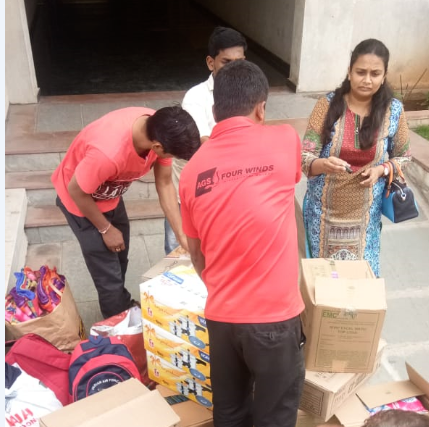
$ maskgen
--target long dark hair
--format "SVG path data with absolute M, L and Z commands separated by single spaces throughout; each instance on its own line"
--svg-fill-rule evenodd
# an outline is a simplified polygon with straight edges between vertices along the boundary
M 364 118 L 359 134 L 359 141 L 360 147 L 362 150 L 371 148 L 375 141 L 375 137 L 382 122 L 387 109 L 393 97 L 393 92 L 386 80 L 372 97 L 370 115 Z M 343 113 L 346 106 L 344 95 L 350 92 L 351 86 L 347 75 L 340 87 L 334 91 L 334 95 L 330 103 L 329 109 L 325 119 L 322 138 L 324 146 L 331 141 L 331 134 L 334 124 Z M 375 39 L 368 39 L 361 42 L 357 45 L 352 53 L 349 66 L 351 71 L 354 64 L 361 55 L 370 54 L 374 54 L 383 60 L 386 74 L 387 73 L 389 58 L 389 51 L 385 45 L 380 41 Z

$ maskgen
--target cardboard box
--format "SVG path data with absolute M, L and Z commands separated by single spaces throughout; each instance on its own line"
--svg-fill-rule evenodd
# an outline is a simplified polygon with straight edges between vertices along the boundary
M 198 404 L 194 402 L 189 400 L 189 401 L 178 403 L 171 406 L 171 407 L 180 418 L 180 427 L 214 427 L 213 422 L 213 413 L 209 410 Z M 158 385 L 157 389 L 163 397 L 173 396 L 179 394 L 163 386 Z
M 204 311 L 207 295 L 207 289 L 193 268 L 180 266 L 139 285 L 140 286 L 142 317 L 160 327 L 195 346 L 209 354 L 209 340 Z
M 212 408 L 212 392 L 211 387 L 202 384 L 197 380 L 186 372 L 181 370 L 159 357 L 148 351 L 147 352 L 147 358 L 149 378 L 161 385 L 162 385 L 210 409 Z
M 74 403 L 43 417 L 39 421 L 41 427 L 116 427 L 120 426 L 135 427 L 172 427 L 179 426 L 180 418 L 168 404 L 158 391 L 150 391 L 136 379 L 130 379 Z
M 142 279 L 145 281 L 156 277 L 175 268 L 183 266 L 187 268 L 192 268 L 192 264 L 189 256 L 182 255 L 180 256 L 174 256 L 174 251 L 166 257 L 162 259 L 143 274 Z
M 301 291 L 305 304 L 305 309 L 302 315 L 302 319 L 307 341 L 305 348 L 306 364 L 306 370 L 332 372 L 357 373 L 373 373 L 379 339 L 385 317 L 386 307 L 385 287 L 383 279 L 376 279 L 367 262 L 363 261 L 338 261 L 322 259 L 302 259 L 303 274 L 301 285 Z
M 211 386 L 210 375 L 210 358 L 209 354 L 192 345 L 188 342 L 181 339 L 143 318 L 143 336 L 145 349 L 160 357 L 178 368 L 183 370 L 207 385 Z
M 345 427 L 353 427 L 361 426 L 365 419 L 369 417 L 369 413 L 365 406 L 372 408 L 407 398 L 412 397 L 419 397 L 425 407 L 429 410 L 429 381 L 422 376 L 410 365 L 406 362 L 406 368 L 409 379 L 404 381 L 391 382 L 377 385 L 362 387 L 345 402 L 336 412 L 336 416 Z
M 299 409 L 297 415 L 297 420 L 295 426 L 296 427 L 316 427 L 322 424 L 324 424 L 324 420 L 320 417 L 316 417 L 306 412 Z
M 372 374 L 356 373 L 339 373 L 317 372 L 307 370 L 306 373 L 303 391 L 299 407 L 308 413 L 325 421 L 332 417 L 336 411 L 347 398 L 354 393 L 357 388 L 370 378 Z M 377 354 L 376 362 L 376 366 L 379 366 L 383 350 L 386 344 L 384 341 L 380 341 Z

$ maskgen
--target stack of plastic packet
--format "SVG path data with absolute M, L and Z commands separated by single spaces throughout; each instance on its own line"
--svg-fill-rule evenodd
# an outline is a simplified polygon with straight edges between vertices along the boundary
M 5 296 L 5 320 L 10 323 L 20 323 L 43 316 L 52 312 L 61 301 L 61 295 L 65 287 L 65 277 L 58 274 L 55 267 L 51 269 L 47 266 L 43 266 L 35 272 L 28 267 L 23 268 L 20 272 L 14 273 L 16 280 L 16 286 Z

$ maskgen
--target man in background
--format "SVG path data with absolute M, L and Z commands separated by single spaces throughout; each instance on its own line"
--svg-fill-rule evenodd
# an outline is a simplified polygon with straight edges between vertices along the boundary
M 212 110 L 213 104 L 213 80 L 217 73 L 223 66 L 232 61 L 245 59 L 245 53 L 247 49 L 246 39 L 238 32 L 232 28 L 216 27 L 209 39 L 208 46 L 208 55 L 206 58 L 207 67 L 212 72 L 207 80 L 193 87 L 186 93 L 182 103 L 182 107 L 191 114 L 197 125 L 201 138 L 201 143 L 203 143 L 208 139 L 215 124 Z M 174 250 L 178 245 L 175 235 L 167 219 L 165 221 L 165 253 L 167 254 Z M 187 160 L 173 159 L 173 182 L 178 194 L 179 181 L 181 172 Z

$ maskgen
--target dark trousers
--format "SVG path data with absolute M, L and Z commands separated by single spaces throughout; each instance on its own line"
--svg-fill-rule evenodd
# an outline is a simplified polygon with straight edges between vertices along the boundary
M 122 312 L 131 307 L 131 295 L 125 287 L 125 275 L 127 270 L 130 235 L 130 227 L 128 218 L 122 198 L 116 208 L 104 214 L 106 218 L 111 224 L 122 232 L 126 249 L 118 253 L 114 253 L 109 250 L 104 243 L 102 236 L 90 221 L 84 217 L 80 217 L 69 213 L 61 201 L 57 196 L 56 203 L 66 217 L 67 221 L 79 242 L 85 262 L 98 293 L 100 307 L 103 317 L 106 318 Z M 72 284 L 72 277 L 70 281 Z
M 304 349 L 305 337 L 302 332 L 301 321 L 299 316 L 286 321 L 273 323 L 241 324 L 225 323 L 207 320 L 210 344 L 210 360 L 214 410 L 214 427 L 295 427 L 299 402 L 302 392 L 305 374 L 304 359 Z

